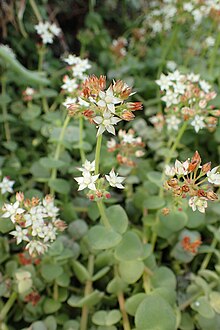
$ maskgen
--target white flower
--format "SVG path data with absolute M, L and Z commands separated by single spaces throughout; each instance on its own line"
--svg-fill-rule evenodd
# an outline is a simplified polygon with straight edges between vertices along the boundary
M 167 129 L 170 130 L 178 130 L 179 126 L 179 125 L 181 122 L 181 120 L 174 115 L 171 116 L 166 118 Z
M 211 85 L 209 84 L 204 80 L 200 80 L 199 83 L 200 86 L 205 93 L 209 93 L 210 89 L 211 89 Z
M 35 92 L 35 90 L 33 88 L 29 87 L 28 87 L 24 90 L 24 94 L 28 96 L 33 96 Z
M 23 241 L 29 241 L 29 239 L 27 235 L 28 234 L 28 230 L 26 229 L 22 229 L 20 226 L 16 225 L 15 230 L 9 233 L 12 235 L 16 238 L 17 244 L 19 244 Z
M 174 167 L 169 165 L 165 165 L 165 171 L 164 169 L 165 175 L 172 177 L 176 174 L 175 168 Z
M 4 177 L 2 181 L 1 183 L 0 181 L 0 185 L 1 193 L 3 194 L 7 193 L 5 192 L 13 193 L 12 185 L 13 186 L 15 182 L 16 181 L 12 181 L 10 180 L 6 177 Z
M 54 205 L 54 200 L 53 198 L 49 199 L 51 198 L 44 198 L 43 200 L 43 204 L 44 208 L 43 210 L 46 215 L 54 219 L 55 218 L 58 216 L 59 209 Z
M 41 35 L 42 40 L 43 44 L 49 44 L 53 43 L 53 34 L 48 31 L 45 32 L 45 33 Z
M 200 75 L 199 74 L 189 73 L 191 74 L 187 74 L 187 79 L 192 82 L 198 82 L 200 78 Z
M 191 12 L 194 8 L 192 4 L 193 3 L 187 2 L 189 3 L 183 3 L 183 9 L 186 11 Z
M 94 117 L 93 119 L 96 124 L 98 124 L 99 128 L 98 129 L 97 136 L 100 135 L 106 130 L 110 133 L 114 135 L 115 135 L 115 128 L 112 126 L 115 125 L 122 120 L 121 119 L 117 117 L 112 116 L 111 113 L 107 112 L 104 112 L 103 117 L 99 116 Z
M 86 160 L 84 164 L 83 164 L 81 168 L 77 168 L 78 170 L 84 173 L 85 172 L 94 172 L 95 170 L 95 160 L 92 162 L 91 162 L 87 160 Z
M 205 208 L 207 208 L 208 204 L 207 205 L 207 201 L 206 199 L 202 197 L 194 196 L 189 199 L 189 206 L 191 207 L 193 211 L 196 211 L 197 208 L 199 212 L 204 213 L 205 213 Z
M 186 175 L 188 172 L 189 161 L 187 159 L 186 161 L 182 163 L 178 160 L 176 160 L 175 163 L 174 170 L 175 168 L 175 173 L 178 175 Z
M 49 27 L 50 31 L 53 35 L 58 36 L 61 32 L 61 30 L 56 24 L 52 23 L 54 24 L 50 24 Z
M 100 100 L 97 103 L 98 106 L 102 108 L 107 108 L 110 112 L 115 113 L 115 106 L 113 105 L 120 103 L 121 101 L 120 99 L 114 96 L 113 91 L 111 86 L 105 91 L 107 92 L 101 91 L 99 93 Z
M 219 166 L 215 167 L 210 171 L 207 172 L 208 181 L 213 184 L 218 185 L 220 185 L 220 173 L 218 172 L 219 168 Z
M 2 207 L 3 211 L 7 211 L 2 215 L 3 218 L 7 218 L 11 217 L 10 218 L 13 223 L 15 223 L 15 217 L 17 214 L 21 214 L 26 211 L 25 210 L 21 208 L 19 208 L 19 202 L 17 201 L 13 204 L 4 204 L 3 209 Z
M 35 29 L 42 39 L 42 41 L 45 45 L 46 44 L 50 43 L 49 44 L 53 42 L 53 37 L 59 35 L 61 31 L 61 29 L 54 24 L 50 24 L 49 22 L 42 23 L 44 22 L 40 22 L 39 24 L 35 25 Z
M 64 62 L 65 62 L 69 65 L 71 66 L 76 64 L 78 61 L 78 57 L 73 54 L 69 54 L 68 57 L 64 58 L 63 57 Z
M 168 90 L 171 85 L 172 87 L 172 82 L 170 80 L 169 76 L 166 76 L 166 75 L 162 73 L 160 77 L 161 78 L 155 81 L 158 85 L 159 85 L 161 90 Z
M 76 98 L 67 97 L 63 103 L 62 103 L 67 109 L 71 104 L 75 104 L 76 102 Z
M 83 106 L 84 107 L 89 107 L 90 103 L 89 105 L 89 102 L 87 102 L 81 98 L 79 97 L 78 96 L 78 101 L 79 105 Z
M 31 241 L 27 244 L 27 245 L 25 249 L 28 250 L 30 255 L 40 254 L 44 254 L 48 249 L 48 245 L 41 242 L 42 241 L 33 240 Z
M 165 102 L 167 107 L 171 106 L 173 104 L 177 104 L 179 103 L 179 99 L 178 94 L 173 91 L 170 88 L 166 93 L 161 99 L 162 100 Z
M 116 145 L 116 140 L 113 138 L 112 138 L 108 141 L 107 142 L 107 148 L 110 149 L 115 147 Z
M 166 66 L 168 70 L 173 71 L 175 70 L 177 66 L 176 62 L 172 61 L 167 61 L 167 62 Z
M 71 93 L 72 92 L 78 87 L 78 84 L 77 84 L 75 79 L 70 79 L 66 74 L 63 79 L 64 84 L 60 87 L 65 90 L 66 90 Z
M 110 175 L 105 175 L 106 178 L 110 185 L 110 186 L 115 187 L 120 189 L 124 189 L 124 185 L 123 187 L 122 182 L 126 179 L 123 177 L 118 176 L 118 174 L 115 174 L 114 170 L 112 169 L 110 173 L 108 174 Z
M 39 22 L 39 24 L 35 25 L 35 29 L 39 35 L 41 35 L 48 31 L 49 25 L 49 23 L 48 22 L 42 23 L 44 22 Z
M 206 126 L 204 122 L 204 117 L 202 116 L 197 115 L 193 118 L 195 119 L 191 122 L 191 124 L 194 128 L 197 134 L 200 131 L 198 130 L 205 128 L 203 127 L 207 127 Z
M 206 41 L 204 41 L 207 48 L 212 47 L 215 45 L 215 39 L 211 36 L 208 37 L 204 40 Z
M 41 205 L 33 207 L 29 210 L 29 212 L 24 215 L 25 223 L 25 227 L 29 227 L 31 225 L 35 223 L 39 223 L 39 226 L 42 226 L 44 222 L 44 218 L 47 217 L 46 212 L 45 214 L 45 210 Z
M 44 238 L 44 243 L 49 242 L 47 241 L 53 242 L 56 238 L 56 229 L 50 222 L 49 224 L 44 226 L 43 228 Z
M 79 186 L 78 191 L 85 189 L 86 188 L 88 188 L 95 191 L 96 190 L 95 183 L 97 180 L 99 176 L 99 174 L 97 175 L 91 175 L 90 172 L 85 171 L 85 172 L 81 173 L 84 175 L 81 177 L 79 177 L 73 178 L 78 182 Z

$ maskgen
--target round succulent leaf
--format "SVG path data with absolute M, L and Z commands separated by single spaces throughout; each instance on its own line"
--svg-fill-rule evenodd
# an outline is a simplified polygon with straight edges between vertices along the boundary
M 216 313 L 220 314 L 220 293 L 216 291 L 212 291 L 209 296 L 209 301 L 211 306 L 214 310 Z
M 86 281 L 91 279 L 91 277 L 88 271 L 81 263 L 76 260 L 73 260 L 72 263 L 73 269 L 76 276 L 78 280 L 82 283 L 86 282 Z
M 194 327 L 194 323 L 192 317 L 187 313 L 182 313 L 181 316 L 181 322 L 179 326 L 180 330 L 192 330 L 196 329 Z
M 107 312 L 107 311 L 102 310 L 95 313 L 92 318 L 92 322 L 97 325 L 110 326 L 115 324 L 119 322 L 121 318 L 121 314 L 119 310 L 112 310 Z
M 68 232 L 70 235 L 74 240 L 78 240 L 82 238 L 88 231 L 88 226 L 86 222 L 84 220 L 78 219 L 79 220 L 75 220 L 69 224 L 68 228 Z
M 50 298 L 46 298 L 43 304 L 43 309 L 45 313 L 46 314 L 50 314 L 54 313 L 60 309 L 61 305 L 62 304 L 58 301 L 54 301 L 56 300 Z
M 197 210 L 196 211 L 192 211 L 191 207 L 190 209 L 189 207 L 186 211 L 188 217 L 187 228 L 194 229 L 192 228 L 197 228 L 204 224 L 205 222 L 205 214 L 202 213 Z
M 137 260 L 134 260 L 130 261 L 121 261 L 119 264 L 119 274 L 124 281 L 129 284 L 131 284 L 137 282 L 140 277 L 141 277 L 144 271 L 144 263 L 141 261 Z
M 109 229 L 101 225 L 97 225 L 93 227 L 88 231 L 88 241 L 92 248 L 95 249 L 99 250 L 108 249 L 114 247 L 118 245 L 122 239 L 122 236 L 111 228 Z
M 32 322 L 31 328 L 32 326 L 32 330 L 48 330 L 48 329 L 46 325 L 43 321 L 37 321 L 33 323 Z
M 138 293 L 128 298 L 125 303 L 125 309 L 128 314 L 132 316 L 135 316 L 136 311 L 140 303 L 146 298 L 146 294 L 144 293 Z
M 149 181 L 154 183 L 159 187 L 161 187 L 163 182 L 162 181 L 162 176 L 161 172 L 154 171 L 150 171 L 147 173 L 147 177 Z
M 143 208 L 144 207 L 147 209 L 151 210 L 158 209 L 162 208 L 165 204 L 165 203 L 164 199 L 158 196 L 150 196 L 146 198 L 143 204 Z
M 42 157 L 39 161 L 42 166 L 46 168 L 54 168 L 56 169 L 61 167 L 65 165 L 65 162 L 61 160 L 57 160 L 49 157 Z
M 47 329 L 48 330 L 57 330 L 57 324 L 56 320 L 54 316 L 51 315 L 47 317 L 44 321 L 45 325 L 46 323 Z
M 63 268 L 61 266 L 52 264 L 43 264 L 41 268 L 41 274 L 44 279 L 48 282 L 52 282 L 53 281 L 63 273 Z
M 80 326 L 78 322 L 74 320 L 68 320 L 68 321 L 64 323 L 63 328 L 63 330 L 71 330 L 69 329 L 74 330 L 79 330 Z
M 135 260 L 139 258 L 143 255 L 143 245 L 138 235 L 131 231 L 129 231 L 124 234 L 122 239 L 118 246 L 116 247 L 115 252 L 115 258 L 121 261 L 128 261 Z
M 176 291 L 171 289 L 168 287 L 158 287 L 153 290 L 153 293 L 158 295 L 165 299 L 171 306 L 174 306 L 176 301 Z
M 161 297 L 153 294 L 146 297 L 139 305 L 136 312 L 135 317 L 135 325 L 138 330 L 176 330 L 176 318 L 175 314 L 173 310 L 167 301 Z
M 107 288 L 107 292 L 110 293 L 116 294 L 120 292 L 123 292 L 127 287 L 127 283 L 126 283 L 118 276 L 115 277 L 108 283 Z
M 121 234 L 122 234 L 127 230 L 128 224 L 128 218 L 126 213 L 124 209 L 119 205 L 113 205 L 106 209 L 106 214 L 110 224 L 112 226 L 113 230 Z
M 161 267 L 160 267 L 155 270 L 151 279 L 151 284 L 152 282 L 153 287 L 157 288 L 161 287 L 165 287 L 171 290 L 175 290 L 176 286 L 176 277 L 172 271 L 168 268 L 163 266 Z
M 199 297 L 198 299 L 191 304 L 191 308 L 196 311 L 202 316 L 209 319 L 213 318 L 215 315 L 215 313 L 207 298 L 208 297 Z
M 62 179 L 50 179 L 48 183 L 49 187 L 55 191 L 61 194 L 67 195 L 70 191 L 70 182 L 66 180 Z
M 186 213 L 182 211 L 178 211 L 178 210 L 176 211 L 170 211 L 170 213 L 166 215 L 163 215 L 161 212 L 159 215 L 160 220 L 163 225 L 171 231 L 174 232 L 178 231 L 182 229 L 186 226 L 188 219 L 188 217 Z

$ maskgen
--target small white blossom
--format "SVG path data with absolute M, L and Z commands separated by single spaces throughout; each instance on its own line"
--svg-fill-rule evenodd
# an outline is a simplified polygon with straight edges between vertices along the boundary
M 84 107 L 89 107 L 90 103 L 89 105 L 89 102 L 87 102 L 81 98 L 79 97 L 78 96 L 78 101 L 79 105 L 83 106 Z
M 112 116 L 111 113 L 107 112 L 104 112 L 103 117 L 101 116 L 97 116 L 93 118 L 94 122 L 99 126 L 97 134 L 97 136 L 100 135 L 106 130 L 110 133 L 114 135 L 115 135 L 115 129 L 113 125 L 116 125 L 119 121 L 120 123 L 121 119 L 117 117 Z
M 28 234 L 28 230 L 26 229 L 22 229 L 20 226 L 16 225 L 15 228 L 15 230 L 9 233 L 12 235 L 16 238 L 16 243 L 19 244 L 23 241 L 30 241 L 27 235 Z
M 76 102 L 76 98 L 69 97 L 68 96 L 62 104 L 67 108 L 72 104 L 75 104 Z
M 191 124 L 194 128 L 197 134 L 200 131 L 198 130 L 205 128 L 206 126 L 204 122 L 204 117 L 202 116 L 197 115 L 193 118 L 195 119 L 191 122 Z
M 200 86 L 205 93 L 209 93 L 210 89 L 211 89 L 211 85 L 209 84 L 204 80 L 200 80 L 199 83 Z
M 215 44 L 215 39 L 211 36 L 210 36 L 206 38 L 204 42 L 206 47 L 209 48 L 209 47 L 213 47 Z
M 13 189 L 12 188 L 15 182 L 15 181 L 10 180 L 6 177 L 4 177 L 2 181 L 1 183 L 0 181 L 0 185 L 1 193 L 3 194 L 7 193 L 5 192 L 13 193 Z
M 220 179 L 219 166 L 215 167 L 210 171 L 207 172 L 208 181 L 213 184 L 218 185 L 220 185 Z
M 187 159 L 186 161 L 182 163 L 178 160 L 176 160 L 175 163 L 174 170 L 175 168 L 175 173 L 178 175 L 186 175 L 188 172 L 189 162 Z
M 84 164 L 83 164 L 81 168 L 77 168 L 78 170 L 84 173 L 85 172 L 94 172 L 95 170 L 95 160 L 92 162 L 91 162 L 87 160 L 86 160 Z
M 69 76 L 65 75 L 63 79 L 64 84 L 60 87 L 65 90 L 66 90 L 71 93 L 72 92 L 78 87 L 78 85 L 75 79 L 70 79 Z
M 178 104 L 179 102 L 179 95 L 170 89 L 169 88 L 166 93 L 161 99 L 162 100 L 165 102 L 167 107 L 168 107 L 174 104 Z
M 168 90 L 171 85 L 172 87 L 172 83 L 169 77 L 162 73 L 160 77 L 160 79 L 156 80 L 156 82 L 160 87 L 161 90 Z
M 167 129 L 170 130 L 176 130 L 176 132 L 179 128 L 179 124 L 181 123 L 181 120 L 174 115 L 170 116 L 166 118 Z
M 115 174 L 114 170 L 112 169 L 110 173 L 108 174 L 110 175 L 105 175 L 106 178 L 110 185 L 110 186 L 115 187 L 120 189 L 124 189 L 124 185 L 123 187 L 122 182 L 126 179 L 123 177 L 118 176 L 118 174 Z
M 204 213 L 205 213 L 205 210 L 207 207 L 208 206 L 207 201 L 206 199 L 202 197 L 194 196 L 189 199 L 189 206 L 193 209 L 191 210 L 196 211 L 197 208 L 199 212 Z
M 17 214 L 21 214 L 26 211 L 25 210 L 19 207 L 19 202 L 17 201 L 13 204 L 4 204 L 3 209 L 3 211 L 7 211 L 2 215 L 3 218 L 7 218 L 11 217 L 10 218 L 13 223 L 15 223 L 15 217 Z
M 164 169 L 165 175 L 172 177 L 176 174 L 175 168 L 174 167 L 169 165 L 165 165 L 165 171 Z
M 82 173 L 83 175 L 82 177 L 78 177 L 74 178 L 77 182 L 79 185 L 78 191 L 79 189 L 79 191 L 84 189 L 86 188 L 90 188 L 88 189 L 96 191 L 95 183 L 97 180 L 99 176 L 99 174 L 97 175 L 91 175 L 90 172 L 86 171 Z
M 113 138 L 112 138 L 108 141 L 107 142 L 107 148 L 112 149 L 110 148 L 115 148 L 116 144 L 117 144 L 115 139 Z
M 98 106 L 102 108 L 108 109 L 110 112 L 115 113 L 115 106 L 113 105 L 120 103 L 121 101 L 120 99 L 114 96 L 112 87 L 111 86 L 105 91 L 107 92 L 101 91 L 99 93 L 100 100 L 97 103 Z
M 177 66 L 176 62 L 172 61 L 167 61 L 167 62 L 166 66 L 168 70 L 173 71 L 175 70 Z
M 25 249 L 28 250 L 30 255 L 43 254 L 48 250 L 48 245 L 44 243 L 40 242 L 42 241 L 33 240 L 31 241 L 27 244 L 27 245 Z
M 42 39 L 43 44 L 51 44 L 53 41 L 53 37 L 59 35 L 61 31 L 61 29 L 54 24 L 55 23 L 51 24 L 48 22 L 39 22 L 39 24 L 35 25 L 35 29 Z
M 32 87 L 28 87 L 24 90 L 24 94 L 28 96 L 33 96 L 35 92 L 35 89 L 31 88 Z

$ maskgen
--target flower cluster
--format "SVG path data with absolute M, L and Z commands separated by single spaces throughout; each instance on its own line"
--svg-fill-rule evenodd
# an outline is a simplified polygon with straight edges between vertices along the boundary
M 141 110 L 142 106 L 141 102 L 124 102 L 132 93 L 132 88 L 122 81 L 121 80 L 115 81 L 106 90 L 106 77 L 104 76 L 97 77 L 94 75 L 86 79 L 83 84 L 82 93 L 82 100 L 88 104 L 88 108 L 82 111 L 80 107 L 75 104 L 69 106 L 70 111 L 72 111 L 72 116 L 80 112 L 88 119 L 93 123 L 97 124 L 98 130 L 97 135 L 101 135 L 106 129 L 110 134 L 115 134 L 115 130 L 114 126 L 123 119 L 129 121 L 134 118 L 133 112 L 137 110 Z
M 111 138 L 107 143 L 108 150 L 109 152 L 113 152 L 117 151 L 117 155 L 116 158 L 119 164 L 128 165 L 126 166 L 135 167 L 136 163 L 135 159 L 143 156 L 144 154 L 144 150 L 145 145 L 142 141 L 142 137 L 135 137 L 135 132 L 133 129 L 129 129 L 128 132 L 127 132 L 123 130 L 119 130 L 118 134 L 118 138 L 119 142 L 118 143 L 116 139 Z
M 213 107 L 208 105 L 208 102 L 216 97 L 216 93 L 211 89 L 211 85 L 204 80 L 200 80 L 200 75 L 192 73 L 188 74 L 181 74 L 177 69 L 175 71 L 166 75 L 161 73 L 160 79 L 156 80 L 156 82 L 164 94 L 161 99 L 166 103 L 165 112 L 164 116 L 159 115 L 151 118 L 151 122 L 156 126 L 154 127 L 161 129 L 161 126 L 165 124 L 167 125 L 168 130 L 172 130 L 177 131 L 181 123 L 188 120 L 198 134 L 199 129 L 207 128 L 212 131 L 217 125 L 217 118 L 220 114 L 220 110 L 214 110 Z
M 71 54 L 68 55 L 68 56 L 63 59 L 65 63 L 67 63 L 68 67 L 67 68 L 70 73 L 70 75 L 65 75 L 63 78 L 63 84 L 61 87 L 63 91 L 67 96 L 65 100 L 62 104 L 69 110 L 69 114 L 71 115 L 73 110 L 75 108 L 84 110 L 88 108 L 89 104 L 82 99 L 79 92 L 81 83 L 85 80 L 87 76 L 86 73 L 91 67 L 89 63 L 88 59 L 81 59 L 81 58 Z
M 181 162 L 177 159 L 174 166 L 166 165 L 165 168 L 165 173 L 169 178 L 164 185 L 165 189 L 172 190 L 173 194 L 178 198 L 183 198 L 190 197 L 188 204 L 194 212 L 197 208 L 199 212 L 205 213 L 205 209 L 208 207 L 207 201 L 213 201 L 218 199 L 218 197 L 213 190 L 213 186 L 220 186 L 220 174 L 218 166 L 211 169 L 211 163 L 207 163 L 201 166 L 201 158 L 197 150 L 191 160 L 189 159 L 184 162 Z
M 120 59 L 125 57 L 127 53 L 126 47 L 128 43 L 126 38 L 122 37 L 118 37 L 120 38 L 113 40 L 111 47 L 111 49 L 112 53 L 116 56 L 117 59 L 121 58 Z
M 61 29 L 55 24 L 54 23 L 52 24 L 48 22 L 40 22 L 36 25 L 35 26 L 35 31 L 36 29 L 38 36 L 39 34 L 42 40 L 43 44 L 52 44 L 53 42 L 54 37 L 57 36 L 61 33 Z
M 19 244 L 23 241 L 28 243 L 25 248 L 29 253 L 31 255 L 42 254 L 46 252 L 49 246 L 49 243 L 54 241 L 56 239 L 57 231 L 63 231 L 66 227 L 65 223 L 58 218 L 58 213 L 59 209 L 54 205 L 54 200 L 49 194 L 41 201 L 37 198 L 33 197 L 32 200 L 24 199 L 23 193 L 16 193 L 16 202 L 13 204 L 5 204 L 2 208 L 3 213 L 1 218 L 8 218 L 12 221 L 15 226 L 15 230 L 9 233 L 16 239 L 17 244 Z
M 100 174 L 95 174 L 95 161 L 91 162 L 87 160 L 86 160 L 82 167 L 78 168 L 78 170 L 82 172 L 82 176 L 80 177 L 76 177 L 74 178 L 77 182 L 79 186 L 78 191 L 83 190 L 88 187 L 89 191 L 87 195 L 88 196 L 90 200 L 97 200 L 101 198 L 109 198 L 111 197 L 110 193 L 105 189 L 107 189 L 109 185 L 116 188 L 123 189 L 124 187 L 121 183 L 126 179 L 123 177 L 121 177 L 116 174 L 113 169 L 110 171 L 109 175 L 105 175 L 105 178 L 101 178 L 99 179 Z
M 7 193 L 7 192 L 12 193 L 13 193 L 13 188 L 12 188 L 15 182 L 15 181 L 10 180 L 9 177 L 4 177 L 0 183 L 1 194 L 3 195 Z
M 184 1 L 183 4 L 183 10 L 186 12 L 193 18 L 195 27 L 203 23 L 204 18 L 209 17 L 214 20 L 218 20 L 219 17 L 220 5 L 219 1 L 207 0 L 203 1 Z

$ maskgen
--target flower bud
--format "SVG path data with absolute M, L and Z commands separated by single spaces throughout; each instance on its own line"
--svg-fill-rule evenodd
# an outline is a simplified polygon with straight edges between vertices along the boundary
M 218 200 L 218 198 L 217 194 L 216 194 L 212 191 L 208 191 L 206 195 L 207 199 L 212 200 L 210 201 Z
M 201 171 L 205 174 L 209 171 L 211 170 L 211 162 L 207 162 L 209 163 L 204 164 L 202 167 Z
M 24 198 L 24 196 L 23 192 L 17 192 L 16 195 L 16 200 L 19 202 L 23 202 Z

